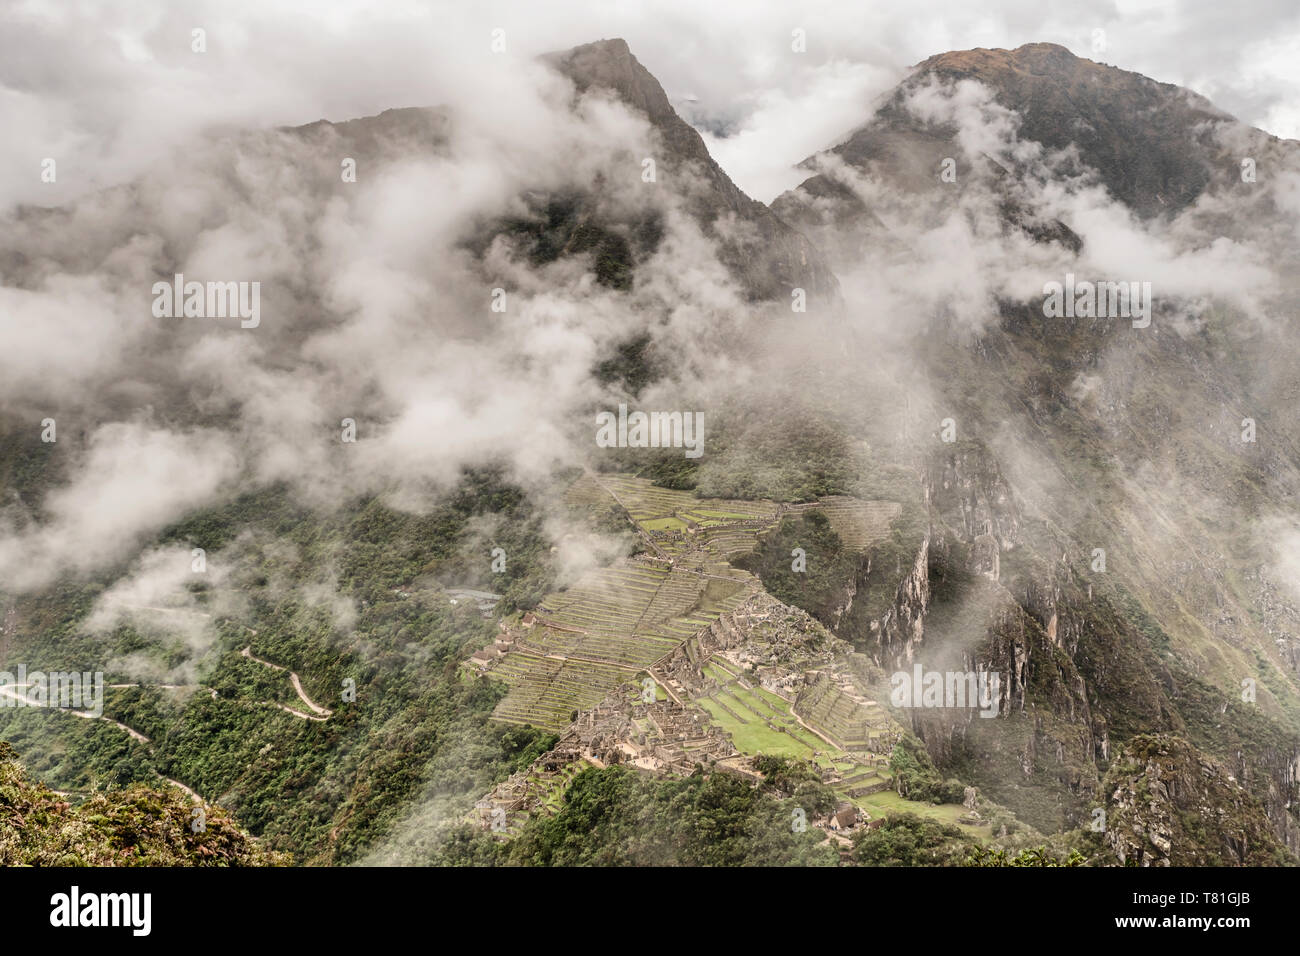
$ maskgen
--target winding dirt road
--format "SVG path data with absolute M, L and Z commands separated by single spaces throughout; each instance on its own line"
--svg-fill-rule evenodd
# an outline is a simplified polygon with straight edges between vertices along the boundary
M 0 685 L 0 694 L 20 702 L 24 706 L 51 709 L 85 719 L 100 720 L 119 728 L 132 738 L 152 749 L 150 738 L 123 723 L 110 718 L 88 712 L 56 707 L 44 702 L 33 701 L 14 688 L 31 686 L 23 683 L 23 685 Z M 185 784 L 159 774 L 160 779 L 182 790 L 196 802 L 204 803 L 203 798 Z M 119 687 L 127 687 L 140 685 L 109 685 Z M 66 793 L 59 791 L 53 791 L 57 793 Z
M 242 656 L 278 672 L 287 672 L 291 683 L 298 696 L 311 713 L 307 713 L 274 701 L 265 701 L 299 718 L 314 721 L 326 721 L 334 712 L 317 704 L 308 697 L 297 674 L 287 668 L 254 656 L 249 645 L 240 652 Z M 116 720 L 88 712 L 56 707 L 44 702 L 33 701 L 17 689 L 31 685 L 0 685 L 0 696 L 8 697 L 23 706 L 38 707 L 57 710 L 85 719 L 98 720 L 111 724 L 126 733 L 133 739 L 152 750 L 150 738 L 136 730 Z M 206 801 L 195 791 L 181 782 L 158 774 L 160 779 L 180 789 L 194 801 L 201 804 Z M 105 685 L 113 689 L 124 689 L 142 686 L 138 684 L 125 683 Z M 153 685 L 162 689 L 189 689 L 194 685 Z M 219 698 L 216 689 L 208 688 L 208 692 L 214 700 Z M 246 628 L 254 634 L 255 630 Z
M 286 711 L 304 719 L 317 720 L 324 720 L 331 716 L 333 711 L 316 704 L 307 696 L 302 686 L 298 675 L 284 667 L 254 656 L 251 652 L 251 644 L 240 652 L 241 656 L 257 662 L 276 671 L 282 672 L 287 671 L 292 685 L 300 699 L 316 716 L 302 712 L 278 703 L 275 705 Z

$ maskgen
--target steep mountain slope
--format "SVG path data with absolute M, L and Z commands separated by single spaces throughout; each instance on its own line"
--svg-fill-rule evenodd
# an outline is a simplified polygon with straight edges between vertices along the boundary
M 892 94 L 873 119 L 832 151 L 851 165 L 902 163 L 903 149 L 893 138 L 910 136 L 917 143 L 928 141 L 933 148 L 910 156 L 920 176 L 938 168 L 942 156 L 953 156 L 953 139 L 941 128 L 915 129 L 904 106 L 907 96 L 930 83 L 955 83 L 970 79 L 992 88 L 999 103 L 1016 112 L 1020 136 L 1052 150 L 1075 149 L 1082 164 L 1098 172 L 1114 195 L 1144 217 L 1185 209 L 1213 180 L 1221 184 L 1232 178 L 1234 161 L 1225 166 L 1207 153 L 1222 150 L 1213 143 L 1215 126 L 1232 120 L 1206 100 L 1190 91 L 1078 57 L 1056 44 L 1034 43 L 1010 51 L 980 49 L 939 54 L 920 63 L 908 81 Z
M 804 240 L 738 191 L 676 118 L 661 112 L 663 92 L 620 43 L 605 43 L 564 67 L 607 104 L 623 91 L 597 82 L 607 60 L 634 65 L 649 113 L 612 121 L 623 131 L 646 123 L 659 144 L 660 184 L 641 182 L 641 161 L 620 142 L 598 143 L 576 100 L 547 115 L 554 137 L 541 147 L 517 143 L 493 182 L 514 188 L 459 195 L 446 178 L 479 176 L 486 158 L 454 109 L 396 109 L 363 119 L 241 134 L 162 161 L 151 175 L 59 209 L 20 209 L 0 233 L 0 281 L 13 311 L 40 323 L 68 288 L 87 290 L 75 315 L 92 314 L 110 339 L 67 332 L 74 369 L 36 348 L 10 359 L 24 374 L 0 400 L 0 490 L 5 546 L 26 567 L 57 527 L 59 506 L 80 502 L 77 483 L 97 454 L 123 453 L 119 503 L 90 495 L 94 515 L 130 515 L 91 561 L 52 561 L 44 581 L 0 580 L 0 666 L 108 672 L 107 722 L 21 708 L 0 712 L 0 731 L 52 785 L 78 790 L 173 778 L 231 811 L 260 837 L 310 863 L 350 862 L 380 839 L 409 805 L 429 795 L 452 815 L 551 741 L 535 728 L 510 729 L 490 719 L 503 691 L 484 680 L 462 681 L 456 664 L 490 641 L 491 624 L 447 599 L 443 587 L 474 585 L 501 594 L 503 607 L 530 606 L 551 590 L 564 556 L 544 509 L 554 485 L 545 472 L 526 491 L 506 478 L 501 452 L 526 437 L 521 426 L 479 446 L 436 477 L 445 455 L 415 465 L 408 448 L 366 477 L 375 445 L 347 459 L 338 421 L 355 415 L 365 439 L 380 436 L 414 395 L 445 386 L 449 402 L 484 407 L 467 391 L 481 382 L 493 417 L 512 407 L 554 418 L 564 427 L 542 432 L 553 458 L 568 431 L 586 424 L 555 391 L 564 381 L 584 404 L 604 386 L 587 375 L 597 347 L 632 326 L 659 323 L 684 301 L 678 288 L 630 302 L 640 276 L 668 238 L 706 231 L 712 239 L 677 255 L 726 283 L 713 258 L 731 261 L 740 299 L 833 293 L 833 280 Z M 264 322 L 252 330 L 212 316 L 161 317 L 150 310 L 150 286 L 183 270 L 196 280 L 249 279 L 262 283 Z M 195 440 L 226 445 L 217 463 L 230 481 L 135 521 L 129 502 L 149 506 L 206 472 Z M 291 669 L 331 715 L 307 715 L 287 679 L 257 661 Z M 511 312 L 498 322 L 482 321 L 501 274 L 510 275 Z M 500 382 L 536 375 L 537 395 L 503 399 Z M 392 494 L 394 472 L 411 466 L 416 501 Z M 486 537 L 510 559 L 499 575 L 481 560 Z M 59 421 L 58 441 L 41 441 L 39 423 L 48 415 Z M 543 150 L 585 148 L 580 168 Z M 782 251 L 773 269 L 755 267 L 767 242 Z M 163 447 L 174 435 L 189 451 L 173 460 Z M 583 180 L 589 170 L 626 172 L 620 179 Z M 480 364 L 503 351 L 510 358 L 493 374 Z M 146 488 L 163 461 L 162 492 Z M 417 425 L 421 448 L 436 430 Z
M 905 724 L 929 750 L 925 790 L 949 801 L 971 786 L 970 806 L 916 804 L 967 840 L 1072 839 L 1104 808 L 1117 832 L 1096 842 L 1105 862 L 1284 862 L 1300 850 L 1300 614 L 1285 571 L 1299 565 L 1300 354 L 1290 341 L 1295 147 L 1240 126 L 1197 97 L 1041 44 L 927 59 L 843 144 L 808 162 L 817 173 L 766 209 L 737 189 L 622 40 L 604 40 L 546 58 L 568 81 L 545 148 L 520 139 L 496 179 L 475 176 L 494 153 L 460 137 L 465 115 L 421 108 L 266 133 L 61 211 L 22 210 L 0 235 L 0 279 L 17 307 L 71 286 L 77 307 L 112 297 L 124 329 L 84 363 L 0 405 L 4 532 L 27 545 L 61 518 L 72 557 L 41 585 L 3 586 L 0 664 L 108 670 L 107 723 L 21 709 L 0 713 L 0 730 L 51 783 L 74 789 L 176 777 L 267 841 L 309 863 L 443 860 L 443 842 L 474 847 L 474 800 L 490 793 L 554 813 L 586 761 L 709 777 L 708 783 L 644 787 L 618 769 L 586 776 L 559 824 L 534 821 L 522 849 L 475 859 L 591 859 L 577 841 L 599 814 L 679 799 L 744 797 L 726 832 L 769 848 L 752 859 L 835 859 L 834 845 L 785 833 L 791 811 L 892 810 L 907 795 L 888 754 Z M 243 339 L 236 323 L 154 321 L 144 292 L 175 269 L 247 269 L 266 268 L 266 325 Z M 651 390 L 658 408 L 704 409 L 708 448 L 698 461 L 675 447 L 606 449 L 591 443 L 591 409 Z M 76 476 L 124 473 L 122 499 L 90 498 L 116 515 L 160 458 L 171 464 L 151 496 L 215 473 L 211 488 L 110 531 L 116 550 L 84 544 L 98 526 L 67 506 Z M 1111 318 L 1047 318 L 1037 289 L 1071 274 L 1162 283 L 1145 328 Z M 968 707 L 888 708 L 891 672 L 996 672 L 995 717 Z M 793 287 L 836 304 L 834 339 L 814 322 L 755 322 L 752 302 L 787 303 Z M 741 860 L 746 852 L 663 854 L 657 835 L 635 860 Z M 186 440 L 170 458 L 126 426 L 172 430 Z M 490 621 L 454 596 L 467 587 L 501 596 Z M 59 418 L 59 444 L 37 440 L 45 414 Z M 217 456 L 194 453 L 194 436 L 222 438 Z M 117 467 L 104 448 L 152 452 Z M 358 183 L 339 178 L 343 156 L 358 159 Z M 1259 183 L 1240 178 L 1242 156 L 1258 161 Z M 338 438 L 344 415 L 364 440 Z M 488 311 L 499 284 L 511 306 Z
M 1118 755 L 1103 783 L 1106 794 L 1104 840 L 1121 865 L 1179 866 L 1270 865 L 1288 861 L 1260 809 L 1232 775 L 1178 738 L 1144 735 L 1133 739 Z
M 792 288 L 802 288 L 810 297 L 831 298 L 837 294 L 837 282 L 819 253 L 802 234 L 784 223 L 769 208 L 745 195 L 710 156 L 700 133 L 678 116 L 659 83 L 637 60 L 623 39 L 611 39 L 588 44 L 545 58 L 573 81 L 579 95 L 593 89 L 606 90 L 648 117 L 660 137 L 664 153 L 656 158 L 668 184 L 686 191 L 688 208 L 710 237 L 716 241 L 723 260 L 754 299 L 789 299 Z
M 1296 146 L 1242 126 L 1186 91 L 1074 57 L 1060 47 L 1036 43 L 1013 51 L 964 51 L 928 59 L 849 140 L 808 164 L 825 170 L 773 205 L 834 252 L 837 268 L 850 269 L 855 256 L 900 242 L 914 257 L 896 256 L 902 277 L 946 229 L 965 232 L 985 250 L 1000 244 L 1041 283 L 1075 272 L 1097 279 L 1128 279 L 1105 254 L 1116 233 L 1096 224 L 1097 209 L 1129 230 L 1136 269 L 1166 277 L 1150 329 L 1110 317 L 1053 319 L 1015 288 L 997 288 L 973 323 L 943 311 L 923 317 L 903 348 L 923 384 L 907 404 L 915 432 L 932 436 L 908 454 L 921 476 L 930 517 L 914 563 L 886 613 L 854 606 L 852 598 L 880 575 L 866 560 L 839 600 L 821 603 L 820 615 L 888 668 L 987 669 L 1002 674 L 1002 717 L 994 722 L 942 709 L 913 711 L 911 724 L 945 767 L 976 784 L 1044 830 L 1068 828 L 1084 821 L 1115 747 L 1139 733 L 1170 731 L 1226 764 L 1267 813 L 1276 840 L 1300 851 L 1296 812 L 1300 766 L 1300 699 L 1296 651 L 1300 627 L 1283 569 L 1300 476 L 1300 433 L 1291 414 L 1299 357 L 1288 332 L 1295 323 L 1285 264 L 1296 249 L 1285 185 L 1300 167 Z M 1223 261 L 1201 268 L 1225 273 L 1211 292 L 1168 264 L 1244 242 L 1253 261 L 1277 270 L 1271 279 Z M 1243 155 L 1268 169 L 1269 185 L 1241 177 Z M 1240 859 L 1240 851 L 1209 837 L 1220 859 Z M 943 158 L 958 157 L 956 181 L 941 179 Z M 1070 200 L 1047 200 L 1044 181 Z M 1254 438 L 1254 422 L 1268 422 L 1267 438 Z M 995 254 L 980 265 L 1005 270 Z M 1086 190 L 1103 185 L 1108 201 Z
M 942 82 L 977 81 L 996 89 L 999 100 L 1015 110 L 1020 120 L 1019 135 L 1052 150 L 1075 149 L 1082 164 L 1098 172 L 1114 196 L 1144 217 L 1176 212 L 1190 204 L 1213 181 L 1221 184 L 1232 179 L 1236 162 L 1218 163 L 1220 147 L 1214 144 L 1214 126 L 1232 120 L 1202 97 L 1181 88 L 1082 58 L 1055 44 L 1036 43 L 1012 51 L 983 49 L 940 54 L 919 65 L 916 74 Z M 855 146 L 846 143 L 845 152 L 852 156 Z
M 283 866 L 292 862 L 287 854 L 269 851 L 241 830 L 226 812 L 216 807 L 205 807 L 201 817 L 194 813 L 194 804 L 174 790 L 158 791 L 139 786 L 119 792 L 94 794 L 75 807 L 66 797 L 30 780 L 7 742 L 0 741 L 0 866 Z
M 803 166 L 820 171 L 772 203 L 779 216 L 805 229 L 818 242 L 832 243 L 819 227 L 827 223 L 852 224 L 857 231 L 888 231 L 856 184 L 862 175 L 877 179 L 923 203 L 962 194 L 970 183 L 990 180 L 1007 219 L 1040 240 L 1056 240 L 1077 252 L 1077 237 L 1057 219 L 1043 220 L 1018 184 L 1027 178 L 1032 161 L 1050 157 L 1057 179 L 1077 178 L 1102 184 L 1112 196 L 1143 219 L 1175 217 L 1208 193 L 1225 194 L 1238 204 L 1262 201 L 1274 216 L 1279 208 L 1242 179 L 1243 161 L 1250 160 L 1253 176 L 1278 176 L 1294 158 L 1296 145 L 1243 125 L 1191 91 L 1079 57 L 1056 44 L 1034 43 L 1010 51 L 980 49 L 939 54 L 919 64 L 905 82 L 881 99 L 869 120 L 822 156 L 808 159 Z M 983 112 L 992 136 L 975 134 L 967 121 Z M 956 89 L 955 104 L 942 106 L 936 92 Z M 1215 221 L 1223 234 L 1234 235 L 1232 216 Z M 934 190 L 946 163 L 951 164 L 943 193 Z M 1244 231 L 1249 219 L 1238 216 L 1234 229 Z M 1008 136 L 1022 148 L 1006 148 Z M 976 89 L 992 94 L 986 102 Z

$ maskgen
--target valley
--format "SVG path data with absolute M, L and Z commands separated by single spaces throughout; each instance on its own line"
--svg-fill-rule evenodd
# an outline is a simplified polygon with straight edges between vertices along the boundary
M 0 775 L 20 801 L 89 844 L 0 833 L 0 854 L 23 862 L 114 860 L 97 807 L 140 823 L 150 861 L 459 866 L 1268 866 L 1300 863 L 1300 360 L 1293 332 L 1300 145 L 1237 121 L 1197 94 L 1045 43 L 929 55 L 851 110 L 851 123 L 799 162 L 800 181 L 768 203 L 749 197 L 709 151 L 743 142 L 743 127 L 690 125 L 682 104 L 621 38 L 516 60 L 481 91 L 445 85 L 446 101 L 337 121 L 213 130 L 211 148 L 179 152 L 119 185 L 6 211 L 0 235 L 0 313 L 57 317 L 61 325 L 0 352 L 0 668 L 95 675 L 103 709 L 0 706 Z M 177 321 L 184 275 L 233 276 L 208 286 L 208 313 L 244 323 Z M 221 820 L 222 846 L 179 829 L 192 800 Z M 3 703 L 28 703 L 25 685 L 0 687 Z

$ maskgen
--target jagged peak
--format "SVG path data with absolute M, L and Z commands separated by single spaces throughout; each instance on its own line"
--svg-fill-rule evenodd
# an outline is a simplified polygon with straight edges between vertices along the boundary
M 614 91 L 628 104 L 646 113 L 652 121 L 661 122 L 676 116 L 666 93 L 654 75 L 639 62 L 623 38 L 605 39 L 544 55 L 541 59 L 568 77 L 581 93 L 592 87 L 601 87 Z

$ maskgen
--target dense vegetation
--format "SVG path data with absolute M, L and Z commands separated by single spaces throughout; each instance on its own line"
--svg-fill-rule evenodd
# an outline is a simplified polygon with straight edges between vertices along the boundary
M 906 799 L 940 804 L 962 802 L 965 788 L 961 781 L 954 779 L 943 779 L 923 744 L 910 733 L 904 735 L 895 745 L 890 758 L 890 770 L 897 793 Z
M 920 499 L 920 486 L 914 475 L 898 468 L 869 468 L 853 491 L 866 499 L 898 502 L 902 508 L 889 525 L 889 532 L 860 553 L 847 548 L 822 512 L 815 509 L 785 517 L 779 526 L 761 537 L 757 550 L 732 562 L 758 576 L 769 593 L 786 603 L 807 611 L 841 638 L 853 642 L 860 651 L 875 651 L 876 636 L 870 627 L 893 607 L 900 583 L 916 561 L 928 532 L 927 518 Z M 807 557 L 803 570 L 797 570 L 791 554 L 798 547 Z
M 1059 858 L 1048 851 L 1046 847 L 1041 846 L 1033 848 L 1026 848 L 1017 853 L 1012 853 L 1002 849 L 991 849 L 983 847 L 977 847 L 973 849 L 965 862 L 968 866 L 989 867 L 1072 867 L 1085 865 L 1087 857 L 1077 850 L 1072 850 L 1063 858 Z
M 614 223 L 594 215 L 597 203 L 593 196 L 575 191 L 565 191 L 536 199 L 527 215 L 506 218 L 495 222 L 469 245 L 480 255 L 497 236 L 504 236 L 514 244 L 519 254 L 535 269 L 569 256 L 589 256 L 597 282 L 612 290 L 627 291 L 632 288 L 637 257 L 651 253 L 662 238 L 663 226 L 658 214 L 651 210 L 631 217 L 626 222 Z
M 688 779 L 674 779 L 641 774 L 627 768 L 587 769 L 574 778 L 555 817 L 531 819 L 515 839 L 503 843 L 466 824 L 450 835 L 430 861 L 445 865 L 575 865 L 764 866 L 853 864 L 871 866 L 1077 866 L 1087 861 L 1076 851 L 1035 845 L 1017 850 L 983 845 L 959 828 L 907 812 L 890 814 L 870 828 L 861 827 L 851 837 L 851 846 L 842 848 L 812 824 L 834 808 L 836 800 L 804 763 L 784 758 L 761 756 L 754 763 L 765 779 L 755 783 L 728 773 L 698 771 Z M 793 823 L 801 809 L 809 827 L 801 832 Z
M 105 661 L 130 658 L 199 678 L 203 688 L 169 692 L 146 680 L 145 687 L 107 691 L 105 713 L 151 738 L 143 745 L 112 725 L 28 708 L 0 709 L 0 733 L 35 760 L 31 769 L 55 787 L 79 793 L 172 777 L 232 811 L 249 830 L 306 863 L 345 863 L 377 844 L 427 790 L 455 796 L 467 806 L 498 780 L 533 761 L 555 738 L 532 728 L 510 728 L 489 717 L 505 689 L 495 682 L 464 678 L 457 665 L 490 639 L 496 628 L 467 605 L 452 607 L 437 583 L 493 587 L 508 607 L 526 604 L 548 589 L 550 544 L 524 495 L 492 473 L 476 473 L 425 516 L 399 512 L 372 498 L 324 515 L 298 507 L 283 493 L 249 496 L 192 516 L 163 533 L 162 542 L 207 548 L 210 568 L 227 565 L 226 595 L 233 588 L 243 603 L 239 622 L 215 617 L 206 647 L 191 647 L 172 636 L 121 623 L 96 646 L 78 631 L 98 595 L 113 579 L 59 588 L 19 604 L 27 639 L 20 650 L 29 667 L 103 669 Z M 276 703 L 302 708 L 285 674 L 239 656 L 245 646 L 253 655 L 299 672 L 307 694 L 334 713 L 328 720 L 310 721 L 285 712 Z M 220 588 L 193 587 L 197 608 L 217 607 Z M 489 552 L 496 545 L 507 550 L 506 572 L 492 574 Z M 109 683 L 129 678 L 109 670 Z M 343 696 L 354 685 L 355 701 Z
M 704 418 L 704 454 L 698 458 L 686 458 L 680 449 L 602 448 L 597 464 L 606 470 L 632 472 L 671 489 L 694 490 L 699 497 L 809 501 L 821 496 L 851 493 L 862 470 L 849 442 L 833 423 L 823 421 L 818 412 L 789 395 L 751 395 L 729 403 L 709 402 L 710 413 Z M 630 387 L 644 382 L 646 371 L 655 361 L 648 351 L 637 351 L 635 341 L 599 367 L 607 381 L 622 381 Z M 683 409 L 695 407 L 689 398 L 682 398 Z
M 168 787 L 151 788 L 138 785 L 94 794 L 77 806 L 55 792 L 29 780 L 11 745 L 0 740 L 0 866 L 261 866 L 290 864 L 290 855 L 269 851 L 239 828 L 226 810 L 209 806 L 201 819 L 194 815 L 194 804 L 178 790 Z
M 834 622 L 834 610 L 846 602 L 848 589 L 857 575 L 859 557 L 843 547 L 839 535 L 833 530 L 827 517 L 819 511 L 812 510 L 799 515 L 786 516 L 778 527 L 760 539 L 759 547 L 752 553 L 736 559 L 734 565 L 758 574 L 768 592 L 783 602 L 804 609 L 825 624 Z M 802 548 L 805 558 L 803 569 L 797 570 L 791 552 Z
M 814 814 L 802 807 L 809 826 L 801 832 L 794 825 L 798 800 L 784 799 L 729 773 L 699 771 L 690 777 L 675 779 L 646 776 L 624 767 L 586 770 L 576 776 L 566 793 L 559 813 L 552 818 L 533 818 L 518 837 L 508 843 L 497 843 L 466 828 L 443 848 L 439 863 L 560 866 L 625 865 L 736 866 L 835 865 L 839 853 L 824 843 L 825 834 L 811 826 Z
M 857 864 L 867 866 L 953 866 L 964 865 L 967 858 L 976 846 L 975 841 L 954 826 L 923 818 L 911 812 L 889 816 L 880 827 L 859 831 L 853 838 L 853 859 Z

